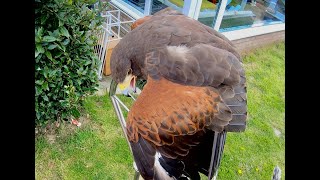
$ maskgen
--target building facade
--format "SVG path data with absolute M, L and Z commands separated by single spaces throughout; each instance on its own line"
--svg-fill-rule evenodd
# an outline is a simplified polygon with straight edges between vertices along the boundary
M 276 41 L 284 40 L 285 22 L 285 0 L 111 0 L 110 2 L 115 6 L 122 10 L 132 17 L 136 19 L 152 14 L 165 8 L 170 7 L 181 12 L 186 15 L 197 20 L 202 23 L 207 25 L 222 33 L 233 42 L 241 51 L 253 48 Z

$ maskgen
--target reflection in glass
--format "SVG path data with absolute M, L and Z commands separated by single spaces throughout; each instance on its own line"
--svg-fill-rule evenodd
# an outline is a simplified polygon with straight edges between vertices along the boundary
M 213 22 L 215 17 L 217 13 L 218 6 L 219 0 L 202 0 L 202 2 L 199 15 L 198 20 L 199 21 L 202 23 L 211 27 L 213 27 Z
M 167 7 L 170 7 L 181 12 L 183 8 L 184 2 L 183 0 L 150 0 L 152 4 L 151 10 L 151 14 L 153 14 Z M 149 0 L 119 0 L 121 1 L 128 5 L 129 8 L 133 8 L 132 7 L 142 13 L 145 14 L 145 3 Z
M 285 0 L 227 0 L 227 3 L 219 31 L 221 32 L 240 29 L 246 28 L 266 25 L 285 22 Z M 198 19 L 198 21 L 211 27 L 213 27 L 214 22 L 218 7 L 221 0 L 202 0 L 202 3 Z
M 142 13 L 144 13 L 145 3 L 146 0 L 120 0 L 122 1 L 129 5 L 130 6 L 134 8 Z
M 226 8 L 220 27 L 219 31 L 221 32 L 234 30 L 252 27 L 274 24 L 279 23 L 285 23 L 285 0 L 228 0 Z
M 171 7 L 171 8 L 176 10 L 180 12 L 182 12 L 183 8 L 184 2 L 183 0 L 153 0 L 152 7 L 151 15 L 152 14 L 153 14 L 167 7 Z

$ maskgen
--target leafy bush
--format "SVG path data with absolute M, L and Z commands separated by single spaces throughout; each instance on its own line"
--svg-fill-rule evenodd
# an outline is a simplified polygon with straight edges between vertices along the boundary
M 106 4 L 99 2 L 100 8 L 97 10 L 87 8 L 95 1 L 75 0 L 35 0 L 35 95 L 36 124 L 40 125 L 52 120 L 56 120 L 60 118 L 66 119 L 72 116 L 76 117 L 80 117 L 79 109 L 81 102 L 85 96 L 94 92 L 98 85 L 97 71 L 99 62 L 94 52 L 94 45 L 98 42 L 95 33 L 103 22 L 103 18 L 99 14 Z

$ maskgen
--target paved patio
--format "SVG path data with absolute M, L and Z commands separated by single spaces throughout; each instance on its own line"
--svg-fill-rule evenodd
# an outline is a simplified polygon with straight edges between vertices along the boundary
M 102 79 L 100 80 L 99 81 L 99 85 L 98 90 L 95 94 L 99 96 L 102 96 L 108 93 L 109 93 L 110 86 L 112 79 L 110 75 L 108 76 L 103 75 Z M 120 90 L 118 89 L 117 88 L 116 94 L 121 94 Z M 137 88 L 137 94 L 140 94 L 141 90 Z
M 112 76 L 104 76 L 104 74 L 102 78 L 99 82 L 99 88 L 97 92 L 96 91 L 96 95 L 100 96 L 104 95 L 109 92 L 109 90 L 112 78 L 110 77 Z

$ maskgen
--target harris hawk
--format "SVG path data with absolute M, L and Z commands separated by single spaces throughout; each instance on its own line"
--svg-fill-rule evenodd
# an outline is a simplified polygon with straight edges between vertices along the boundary
M 240 56 L 230 41 L 223 35 L 207 26 L 172 9 L 166 8 L 152 15 L 139 19 L 132 25 L 132 29 L 117 45 L 113 50 L 110 62 L 112 79 L 117 82 L 120 89 L 127 95 L 129 87 L 134 88 L 137 79 L 148 80 L 143 89 L 129 111 L 126 122 L 126 131 L 136 165 L 142 177 L 147 180 L 152 179 L 200 179 L 199 171 L 208 176 L 211 154 L 214 132 L 221 132 L 226 130 L 231 122 L 246 121 L 247 115 L 246 84 L 245 74 Z

